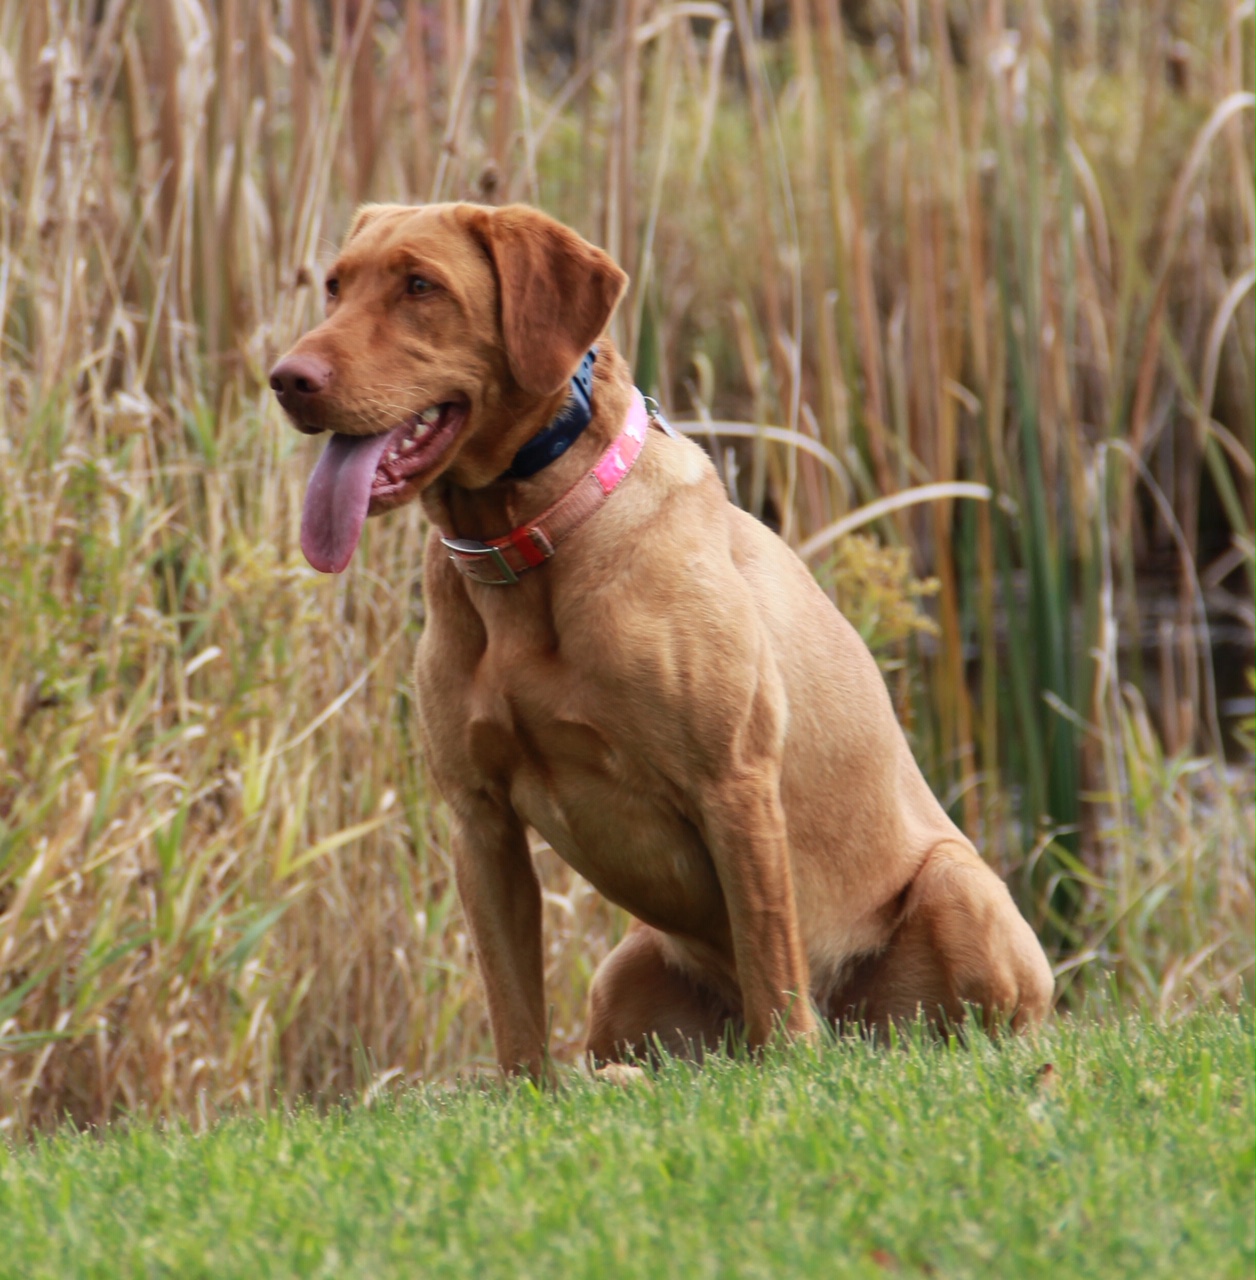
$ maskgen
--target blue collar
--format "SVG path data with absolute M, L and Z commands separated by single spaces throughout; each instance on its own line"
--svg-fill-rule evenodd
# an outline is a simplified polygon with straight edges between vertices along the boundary
M 557 459 L 570 447 L 588 425 L 592 415 L 592 393 L 593 371 L 597 350 L 595 345 L 585 355 L 578 369 L 570 381 L 570 396 L 563 407 L 547 426 L 523 445 L 516 454 L 510 466 L 498 479 L 520 479 L 532 476 Z

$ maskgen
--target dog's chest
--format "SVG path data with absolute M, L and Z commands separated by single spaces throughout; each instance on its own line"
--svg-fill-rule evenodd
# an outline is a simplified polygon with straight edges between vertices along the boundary
M 706 921 L 721 919 L 720 893 L 707 852 L 695 827 L 683 817 L 684 800 L 657 768 L 650 736 L 628 713 L 617 691 L 587 678 L 567 678 L 532 663 L 526 682 L 505 679 L 499 666 L 493 679 L 479 681 L 468 703 L 464 743 L 475 782 L 498 795 L 566 861 L 614 901 L 661 927 L 675 926 L 675 917 Z
M 527 665 L 527 679 L 497 665 L 491 676 L 479 675 L 468 699 L 464 748 L 474 771 L 489 787 L 513 791 L 520 780 L 531 776 L 551 782 L 572 779 L 612 781 L 623 775 L 626 766 L 621 753 L 613 745 L 613 734 L 596 713 L 596 698 L 581 695 L 578 682 L 552 662 L 533 661 Z

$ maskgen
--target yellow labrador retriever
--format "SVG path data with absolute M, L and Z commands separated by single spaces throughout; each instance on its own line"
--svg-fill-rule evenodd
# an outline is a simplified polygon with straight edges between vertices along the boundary
M 307 490 L 301 541 L 315 568 L 339 573 L 350 561 L 365 518 L 420 498 L 432 527 L 423 568 L 428 615 L 414 670 L 430 767 L 452 812 L 458 884 L 485 984 L 498 1059 L 504 1071 L 543 1072 L 546 1050 L 540 892 L 525 833 L 528 826 L 636 922 L 596 972 L 590 995 L 588 1050 L 597 1063 L 619 1063 L 660 1043 L 676 1053 L 701 1052 L 734 1026 L 756 1047 L 775 1033 L 809 1035 L 819 1019 L 962 1018 L 964 1002 L 1019 1028 L 1047 1013 L 1054 985 L 1044 952 L 1003 885 L 937 803 L 913 759 L 872 656 L 791 549 L 731 502 L 703 450 L 651 423 L 625 363 L 603 333 L 627 280 L 606 254 L 531 207 L 367 205 L 357 213 L 327 282 L 327 316 L 274 367 L 270 384 L 300 430 L 332 433 Z

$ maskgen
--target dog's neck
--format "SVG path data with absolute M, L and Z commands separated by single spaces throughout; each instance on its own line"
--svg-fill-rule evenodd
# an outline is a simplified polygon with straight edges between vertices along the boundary
M 516 453 L 510 466 L 501 474 L 500 479 L 527 479 L 550 465 L 565 453 L 588 426 L 592 415 L 592 392 L 594 368 L 598 349 L 595 345 L 585 356 L 569 383 L 569 395 L 562 407 L 537 434 L 531 437 Z
M 625 362 L 605 343 L 600 349 L 594 372 L 590 421 L 559 457 L 528 477 L 513 477 L 508 472 L 481 488 L 467 488 L 444 476 L 423 493 L 422 500 L 429 519 L 436 527 L 457 537 L 486 540 L 505 534 L 547 509 L 590 470 L 623 426 L 631 399 L 631 382 Z M 558 406 L 538 406 L 537 423 L 547 423 L 566 400 L 565 395 Z

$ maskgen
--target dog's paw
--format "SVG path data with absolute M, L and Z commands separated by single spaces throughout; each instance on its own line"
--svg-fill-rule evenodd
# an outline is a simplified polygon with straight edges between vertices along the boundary
M 594 1078 L 602 1082 L 626 1088 L 649 1088 L 653 1085 L 646 1072 L 640 1067 L 619 1063 L 610 1063 L 594 1071 Z

